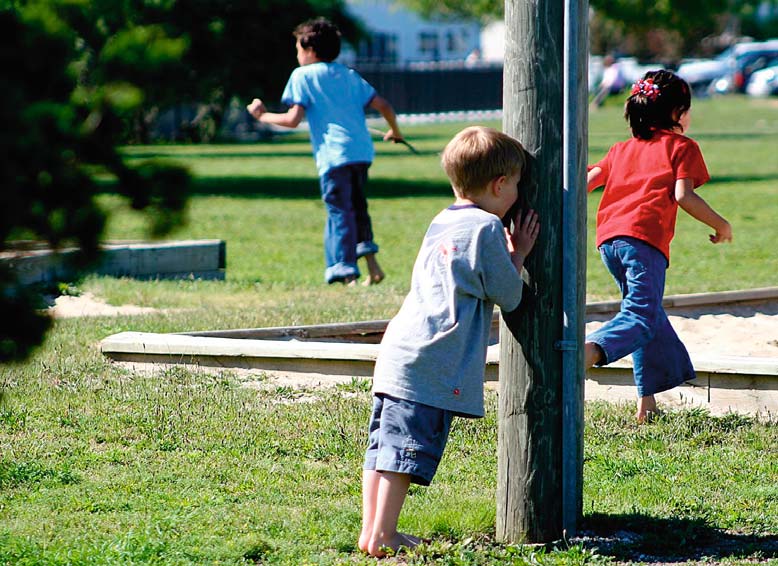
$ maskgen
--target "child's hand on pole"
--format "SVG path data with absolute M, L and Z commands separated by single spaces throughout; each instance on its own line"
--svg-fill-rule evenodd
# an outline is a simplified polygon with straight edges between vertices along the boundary
M 513 231 L 510 236 L 509 250 L 513 253 L 518 253 L 525 259 L 533 248 L 537 239 L 540 227 L 537 213 L 534 210 L 530 209 L 523 218 L 520 209 L 516 214 Z

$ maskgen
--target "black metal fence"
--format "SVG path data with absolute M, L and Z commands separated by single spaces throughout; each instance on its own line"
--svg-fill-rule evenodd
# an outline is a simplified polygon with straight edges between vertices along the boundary
M 397 113 L 432 113 L 467 110 L 489 110 L 502 108 L 502 84 L 503 68 L 501 64 L 456 65 L 438 64 L 416 65 L 403 67 L 369 66 L 357 67 L 358 72 L 385 98 L 391 103 Z
M 363 65 L 356 67 L 362 76 L 385 98 L 389 101 L 398 114 L 422 114 L 482 110 L 498 110 L 502 108 L 502 65 L 451 63 L 438 63 L 412 64 L 407 66 Z M 195 126 L 192 121 L 198 110 L 197 105 L 180 105 L 162 112 L 155 119 L 151 127 L 150 136 L 152 140 L 185 141 L 210 140 L 215 135 L 217 139 L 239 141 L 253 141 L 272 135 L 275 131 L 263 126 L 249 116 L 245 109 L 245 101 L 233 101 L 224 111 L 223 121 L 217 130 L 206 131 L 213 125 L 211 121 L 205 120 Z M 275 106 L 271 100 L 270 107 Z

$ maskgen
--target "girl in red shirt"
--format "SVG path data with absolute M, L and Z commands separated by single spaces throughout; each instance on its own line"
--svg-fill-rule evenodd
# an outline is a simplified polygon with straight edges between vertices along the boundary
M 625 119 L 629 122 L 633 137 L 612 147 L 604 158 L 588 170 L 588 191 L 604 185 L 604 190 L 597 214 L 596 243 L 604 263 L 615 279 L 622 293 L 621 311 L 602 327 L 585 338 L 585 367 L 605 365 L 629 354 L 633 356 L 635 381 L 638 393 L 637 418 L 640 423 L 656 412 L 655 394 L 672 388 L 695 377 L 689 354 L 671 326 L 662 306 L 666 270 L 668 266 L 678 207 L 714 230 L 709 239 L 713 244 L 732 241 L 731 225 L 693 191 L 710 179 L 698 144 L 683 134 L 689 127 L 691 99 L 689 85 L 669 70 L 651 71 L 634 84 L 625 106 Z

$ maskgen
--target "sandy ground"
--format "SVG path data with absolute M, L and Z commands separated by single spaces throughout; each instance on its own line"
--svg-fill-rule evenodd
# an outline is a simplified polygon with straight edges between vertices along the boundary
M 778 300 L 753 304 L 736 304 L 671 310 L 667 312 L 671 323 L 691 354 L 723 356 L 778 357 Z M 587 316 L 586 332 L 590 332 L 602 326 L 612 315 Z

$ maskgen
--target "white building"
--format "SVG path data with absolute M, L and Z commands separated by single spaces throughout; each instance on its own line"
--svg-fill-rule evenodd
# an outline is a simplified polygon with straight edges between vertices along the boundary
M 371 34 L 370 40 L 363 41 L 353 49 L 344 48 L 342 59 L 346 63 L 361 62 L 392 63 L 401 65 L 420 62 L 443 61 L 464 61 L 468 56 L 480 50 L 480 25 L 474 21 L 438 21 L 428 20 L 390 0 L 347 0 L 346 5 L 351 15 L 362 22 L 364 26 Z

